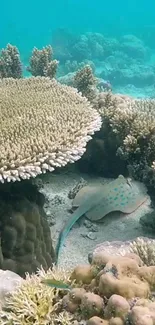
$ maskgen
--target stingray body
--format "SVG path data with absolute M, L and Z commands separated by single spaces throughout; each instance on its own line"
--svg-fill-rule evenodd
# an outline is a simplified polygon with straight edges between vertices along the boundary
M 90 221 L 97 221 L 101 219 L 106 215 L 114 211 L 119 211 L 125 213 L 130 213 L 137 209 L 140 205 L 146 201 L 148 197 L 146 187 L 142 183 L 134 181 L 127 179 L 121 175 L 116 179 L 110 183 L 95 185 L 97 186 L 86 186 L 81 189 L 77 194 L 73 202 L 73 207 L 77 207 L 76 211 L 72 214 L 70 218 L 65 225 L 60 234 L 56 250 L 57 260 L 61 248 L 70 230 L 75 223 L 81 216 L 85 214 Z

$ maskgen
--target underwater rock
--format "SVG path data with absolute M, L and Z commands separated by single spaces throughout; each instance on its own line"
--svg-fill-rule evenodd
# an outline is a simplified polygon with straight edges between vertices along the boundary
M 11 293 L 20 285 L 22 281 L 25 281 L 19 275 L 11 271 L 7 270 L 3 271 L 4 270 L 0 270 L 0 302 L 1 306 L 4 305 L 5 305 L 5 300 L 10 294 Z
M 155 248 L 155 240 L 147 237 L 141 237 L 143 236 L 139 237 L 126 241 L 110 241 L 112 242 L 106 241 L 101 243 L 97 245 L 96 246 L 94 250 L 94 251 L 89 253 L 88 256 L 89 263 L 92 263 L 92 259 L 96 256 L 101 253 L 101 254 L 106 253 L 111 255 L 112 256 L 123 256 L 127 254 L 131 254 L 131 245 L 134 241 L 135 242 L 140 239 L 141 241 L 141 238 L 144 242 L 145 243 L 150 243 L 154 245 Z
M 87 185 L 87 181 L 85 180 L 81 177 L 79 181 L 80 182 L 76 182 L 78 183 L 69 191 L 68 195 L 69 199 L 74 199 L 76 195 L 79 191 L 81 189 L 85 186 Z
M 155 233 L 155 211 L 153 210 L 152 212 L 148 213 L 140 218 L 140 223 L 145 231 L 148 231 L 152 233 Z

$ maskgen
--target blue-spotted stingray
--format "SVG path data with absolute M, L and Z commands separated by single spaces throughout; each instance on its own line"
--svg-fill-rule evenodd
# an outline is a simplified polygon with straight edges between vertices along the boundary
M 73 207 L 77 208 L 71 216 L 65 225 L 60 233 L 56 249 L 57 262 L 60 250 L 66 238 L 72 227 L 79 218 L 85 214 L 90 221 L 97 221 L 101 219 L 106 215 L 114 211 L 119 211 L 128 214 L 134 211 L 142 204 L 148 199 L 147 190 L 145 186 L 141 183 L 124 177 L 121 175 L 116 179 L 109 183 L 92 186 L 86 186 L 81 189 L 77 194 L 73 202 Z

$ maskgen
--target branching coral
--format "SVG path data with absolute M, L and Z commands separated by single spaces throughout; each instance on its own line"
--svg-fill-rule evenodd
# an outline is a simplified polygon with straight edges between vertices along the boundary
M 75 74 L 74 80 L 74 84 L 75 88 L 77 88 L 79 92 L 81 92 L 83 96 L 84 96 L 89 99 L 87 100 L 92 100 L 96 94 L 95 90 L 97 82 L 96 78 L 94 77 L 92 68 L 88 65 L 86 65 Z
M 6 78 L 10 77 L 15 78 L 21 78 L 22 76 L 22 66 L 20 58 L 20 55 L 17 47 L 10 44 L 8 44 L 5 50 L 3 48 L 0 54 L 0 78 Z
M 137 240 L 132 243 L 131 244 L 131 252 L 135 253 L 136 254 L 140 257 L 144 264 L 148 266 L 153 265 L 155 265 L 155 244 L 150 241 L 146 241 L 142 238 L 137 238 Z
M 112 137 L 113 141 L 115 139 L 116 152 L 122 159 L 127 161 L 128 167 L 132 176 L 147 182 L 155 182 L 154 174 L 155 148 L 155 100 L 152 99 L 148 100 L 135 100 L 125 96 L 114 95 L 110 93 L 101 93 L 94 103 L 94 107 L 98 108 L 103 120 L 103 128 L 106 126 L 108 132 L 107 136 Z
M 42 269 L 35 275 L 27 276 L 26 280 L 6 299 L 5 305 L 0 311 L 0 324 L 3 325 L 45 325 L 79 325 L 82 323 L 90 325 L 126 325 L 130 324 L 135 325 L 155 325 L 155 304 L 153 296 L 155 285 L 155 266 L 145 266 L 137 254 L 128 254 L 124 256 L 111 256 L 102 251 L 93 256 L 92 265 L 78 265 L 71 273 L 55 267 L 53 269 L 46 272 Z M 64 281 L 71 289 L 67 292 L 61 289 L 49 287 L 42 283 L 42 279 L 54 279 Z
M 50 45 L 48 46 L 42 48 L 44 49 L 40 50 L 36 48 L 33 49 L 32 55 L 30 59 L 30 66 L 26 69 L 34 76 L 43 76 L 47 77 L 54 78 L 56 74 L 58 63 L 58 61 L 57 60 L 53 60 L 53 51 L 51 46 Z
M 42 279 L 54 278 L 58 280 L 62 279 L 65 281 L 70 282 L 69 278 L 69 274 L 65 271 L 62 270 L 58 271 L 54 267 L 51 271 L 50 268 L 46 274 L 43 269 L 39 270 L 37 274 L 31 276 L 27 275 L 26 279 L 18 289 L 12 294 L 10 298 L 6 299 L 5 311 L 1 310 L 0 313 L 0 324 L 7 325 L 24 325 L 28 324 L 41 325 L 55 325 L 60 324 L 65 325 L 70 325 L 72 317 L 66 312 L 59 313 L 59 299 L 60 301 L 59 293 L 59 289 L 56 290 L 47 286 L 43 285 L 41 282 Z M 66 319 L 68 322 L 64 323 Z
M 101 127 L 101 118 L 97 111 L 91 107 L 87 100 L 77 93 L 75 89 L 60 84 L 53 80 L 43 77 L 34 77 L 30 78 L 16 80 L 12 79 L 3 79 L 0 83 L 0 96 L 1 100 L 0 105 L 0 181 L 14 181 L 29 178 L 48 171 L 53 171 L 55 167 L 65 166 L 68 162 L 72 163 L 79 159 L 85 151 L 86 143 L 91 139 L 91 135 Z

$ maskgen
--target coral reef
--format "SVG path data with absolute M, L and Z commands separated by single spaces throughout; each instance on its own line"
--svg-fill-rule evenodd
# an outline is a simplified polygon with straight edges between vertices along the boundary
M 65 166 L 68 162 L 73 163 L 79 159 L 86 150 L 86 145 L 95 131 L 99 130 L 101 126 L 101 118 L 98 112 L 92 108 L 88 101 L 83 97 L 73 88 L 61 85 L 56 80 L 43 77 L 33 77 L 29 78 L 16 80 L 11 78 L 2 79 L 0 83 L 0 92 L 1 100 L 0 107 L 1 111 L 0 128 L 0 182 L 15 181 L 32 177 L 47 171 L 52 171 L 57 167 Z
M 60 312 L 59 301 L 61 296 L 60 291 L 46 286 L 41 283 L 41 279 L 54 278 L 58 280 L 62 278 L 66 281 L 70 282 L 67 272 L 52 270 L 48 270 L 46 274 L 42 268 L 37 274 L 31 276 L 27 275 L 26 280 L 13 294 L 10 298 L 6 299 L 6 304 L 4 310 L 0 310 L 0 324 L 7 325 L 12 324 L 21 325 L 25 324 L 44 325 L 65 325 L 71 325 L 72 323 L 73 316 L 65 311 Z
M 0 325 L 7 325 L 13 324 L 20 325 L 24 324 L 69 325 L 73 324 L 78 325 L 82 324 L 93 325 L 155 325 L 155 305 L 154 298 L 155 278 L 154 276 L 155 266 L 146 266 L 137 254 L 128 254 L 124 256 L 112 256 L 100 251 L 93 259 L 91 265 L 78 265 L 71 273 L 55 267 L 45 272 L 42 268 L 34 275 L 27 275 L 25 280 L 10 296 L 6 298 L 5 306 L 0 308 Z M 69 291 L 64 289 L 54 288 L 46 286 L 42 283 L 44 279 L 51 279 L 60 280 L 69 285 L 71 289 Z
M 125 53 L 131 57 L 135 58 L 135 57 L 140 59 L 144 59 L 147 55 L 148 51 L 148 49 L 149 48 L 145 47 L 144 42 L 135 36 L 133 35 L 128 34 L 121 37 L 120 42 L 121 46 L 120 47 L 123 51 Z
M 40 50 L 36 48 L 33 49 L 31 59 L 30 57 L 29 67 L 27 67 L 27 70 L 34 76 L 41 76 L 50 77 L 51 79 L 55 77 L 57 69 L 58 63 L 58 61 L 57 60 L 53 60 L 53 51 L 51 46 L 49 45 Z
M 86 65 L 80 70 L 76 72 L 74 79 L 74 87 L 78 89 L 78 92 L 83 93 L 81 94 L 87 98 L 87 99 L 91 101 L 95 96 L 96 94 L 96 87 L 97 81 L 95 77 L 94 76 L 92 68 L 88 65 Z
M 74 72 L 83 68 L 85 67 L 83 66 L 89 65 L 92 69 L 94 73 L 95 70 L 95 63 L 94 65 L 93 61 L 89 60 L 85 60 L 81 62 L 80 63 L 75 60 L 74 61 L 68 60 L 67 60 L 64 65 L 63 68 L 62 70 L 61 68 L 61 72 L 63 72 L 63 74 L 67 74 L 71 72 Z
M 10 44 L 8 44 L 5 49 L 2 49 L 0 55 L 0 78 L 21 78 L 22 76 L 22 65 L 19 51 L 17 47 Z
M 146 241 L 142 238 L 137 238 L 135 242 L 134 240 L 130 245 L 131 251 L 132 252 L 139 256 L 145 265 L 149 266 L 151 265 L 155 265 L 155 244 L 150 240 L 151 241 Z
M 106 177 L 118 177 L 119 174 L 128 175 L 127 168 L 127 162 L 121 157 L 117 154 L 117 150 L 122 143 L 122 139 L 116 134 L 112 127 L 110 117 L 111 111 L 116 112 L 114 111 L 118 109 L 118 105 L 122 111 L 126 102 L 131 101 L 130 97 L 122 95 L 115 95 L 108 91 L 99 93 L 92 101 L 93 106 L 96 108 L 101 115 L 102 119 L 102 126 L 98 134 L 94 136 L 92 141 L 88 144 L 86 152 L 82 158 L 78 163 L 80 170 L 86 172 L 93 172 Z M 121 113 L 120 118 L 121 120 Z
M 39 193 L 36 187 L 28 181 L 18 183 L 11 183 L 1 184 L 0 191 L 0 222 L 1 244 L 0 248 L 1 252 L 0 257 L 0 268 L 4 270 L 10 270 L 18 274 L 23 277 L 25 276 L 25 272 L 33 273 L 42 265 L 46 269 L 52 266 L 52 264 L 55 260 L 55 255 L 52 243 L 50 229 L 48 225 L 43 207 L 45 200 L 43 194 Z
M 111 92 L 102 92 L 96 96 L 93 102 L 94 108 L 96 108 L 101 115 L 102 119 L 102 128 L 99 134 L 93 140 L 90 145 L 92 152 L 98 142 L 99 146 L 99 155 L 106 159 L 108 158 L 109 165 L 109 169 L 119 172 L 120 167 L 128 172 L 130 176 L 141 181 L 145 182 L 145 184 L 154 186 L 155 182 L 155 163 L 154 165 L 155 157 L 154 135 L 155 121 L 155 99 L 134 99 L 128 96 L 116 94 L 112 94 Z M 94 157 L 95 162 L 100 165 L 99 170 L 103 170 L 104 174 L 106 174 L 105 163 L 103 158 L 101 166 L 99 158 L 96 154 L 92 153 Z M 110 160 L 115 162 L 114 169 Z M 83 159 L 87 159 L 86 155 Z M 92 163 L 92 157 L 91 162 Z
M 95 69 L 97 77 L 101 78 L 111 83 L 115 90 L 119 87 L 123 88 L 124 87 L 131 84 L 137 87 L 137 93 L 140 88 L 143 93 L 142 87 L 152 87 L 155 81 L 155 74 L 154 65 L 152 58 L 154 54 L 152 50 L 146 46 L 142 40 L 133 35 L 124 35 L 117 39 L 105 37 L 103 34 L 90 32 L 83 34 L 77 36 L 77 35 L 62 31 L 62 35 L 59 30 L 59 32 L 55 34 L 53 45 L 56 56 L 60 61 L 59 67 L 62 74 L 64 74 L 76 71 L 83 63 L 88 64 L 87 61 L 93 61 L 95 65 Z M 153 88 L 151 92 L 153 95 Z

